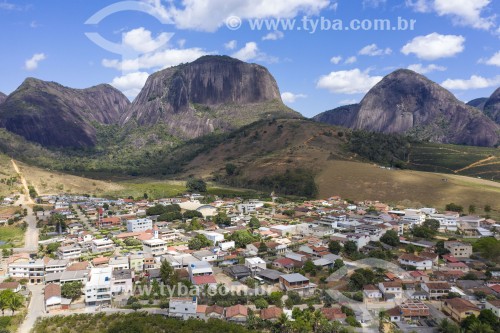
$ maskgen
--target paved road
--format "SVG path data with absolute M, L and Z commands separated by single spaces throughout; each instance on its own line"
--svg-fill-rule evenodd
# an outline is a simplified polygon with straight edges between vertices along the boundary
M 438 307 L 440 307 L 439 303 L 441 302 L 437 301 L 439 302 L 432 301 L 434 302 L 425 302 L 425 304 L 429 307 L 430 313 L 430 314 L 435 320 L 435 321 L 439 323 L 442 319 L 449 319 L 444 313 L 440 311 Z
M 38 317 L 42 316 L 45 311 L 44 302 L 43 285 L 29 285 L 28 288 L 32 294 L 26 318 L 18 329 L 18 333 L 29 333 L 33 327 Z
M 77 206 L 78 205 L 72 205 L 73 207 L 76 211 L 79 219 L 89 231 L 94 232 L 98 230 L 92 225 L 92 224 L 89 220 L 81 211 Z

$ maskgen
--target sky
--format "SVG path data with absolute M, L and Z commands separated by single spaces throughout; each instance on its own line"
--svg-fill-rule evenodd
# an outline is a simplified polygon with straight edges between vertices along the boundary
M 408 68 L 423 74 L 453 92 L 457 98 L 465 102 L 478 97 L 488 97 L 500 84 L 500 0 L 169 0 L 100 1 L 95 0 L 0 0 L 0 60 L 0 91 L 10 94 L 28 77 L 57 82 L 71 88 L 84 88 L 107 82 L 122 91 L 133 101 L 150 74 L 165 68 L 192 61 L 205 54 L 222 54 L 265 66 L 276 79 L 285 104 L 309 117 L 338 106 L 360 102 L 366 92 L 386 75 L 399 68 Z

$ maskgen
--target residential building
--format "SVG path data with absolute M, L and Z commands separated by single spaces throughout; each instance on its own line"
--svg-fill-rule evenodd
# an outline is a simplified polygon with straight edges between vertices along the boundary
M 433 264 L 432 260 L 409 253 L 400 256 L 398 260 L 401 266 L 411 266 L 415 267 L 416 270 L 431 270 L 433 266 Z
M 79 259 L 81 256 L 82 252 L 82 248 L 78 246 L 72 245 L 71 246 L 67 246 L 59 247 L 57 251 L 57 255 L 59 259 L 66 260 L 70 260 Z
M 471 244 L 454 241 L 447 241 L 444 243 L 444 247 L 449 250 L 451 255 L 458 258 L 470 258 L 471 255 L 473 250 Z
M 10 257 L 8 264 L 8 276 L 16 280 L 21 280 L 25 279 L 28 280 L 28 283 L 37 284 L 44 282 L 45 270 L 45 265 L 43 259 L 32 259 L 26 254 L 22 254 L 16 255 Z
M 197 262 L 193 262 L 189 264 L 188 271 L 191 282 L 195 285 L 203 285 L 216 286 L 217 282 L 213 274 L 213 270 L 211 265 L 207 262 L 203 261 L 199 261 Z
M 127 231 L 130 232 L 143 232 L 147 230 L 151 230 L 153 227 L 153 221 L 148 218 L 145 218 L 141 219 L 127 220 Z
M 185 319 L 192 317 L 196 317 L 197 311 L 197 297 L 176 297 L 170 298 L 169 303 L 169 316 L 179 317 Z
M 443 303 L 443 311 L 451 317 L 454 321 L 460 322 L 467 317 L 471 315 L 475 315 L 476 317 L 480 314 L 480 309 L 470 301 L 457 297 L 458 298 L 445 299 Z
M 56 273 L 65 271 L 69 264 L 69 260 L 62 260 L 50 259 L 45 266 L 45 270 L 46 274 L 52 273 Z
M 113 257 L 109 259 L 108 265 L 114 270 L 125 270 L 130 269 L 129 258 L 127 257 Z
M 248 310 L 246 306 L 237 304 L 238 305 L 231 306 L 226 308 L 226 312 L 225 316 L 226 320 L 230 321 L 239 322 L 245 322 L 247 319 L 248 314 Z
M 258 272 L 267 268 L 266 265 L 265 261 L 259 257 L 255 257 L 251 258 L 245 258 L 245 266 L 249 268 L 252 274 L 253 275 L 254 275 Z
M 224 240 L 224 235 L 220 233 L 216 232 L 206 231 L 201 231 L 200 233 L 204 235 L 205 235 L 205 237 L 215 245 L 219 242 L 223 242 Z
M 102 238 L 104 239 L 95 239 L 92 241 L 91 248 L 93 253 L 113 252 L 115 250 L 115 246 L 113 241 L 112 240 L 107 238 Z
M 48 313 L 51 309 L 52 310 L 60 309 L 62 301 L 61 290 L 61 286 L 57 284 L 51 283 L 52 284 L 47 284 L 44 289 L 44 299 L 45 309 Z
M 154 239 L 144 240 L 143 243 L 143 251 L 144 251 L 146 255 L 150 255 L 154 257 L 160 256 L 166 253 L 167 249 L 167 244 L 164 240 L 160 239 L 152 238 Z
M 104 267 L 102 268 L 92 268 L 89 275 L 88 279 L 85 285 L 85 303 L 92 306 L 111 302 L 112 294 L 111 288 L 112 276 L 112 267 Z
M 217 260 L 217 253 L 212 252 L 207 250 L 200 250 L 202 251 L 197 251 L 192 253 L 192 256 L 196 258 L 201 261 L 212 262 Z
M 128 269 L 116 269 L 112 271 L 112 278 L 111 289 L 112 295 L 123 294 L 128 294 L 132 293 L 133 287 L 133 282 L 134 274 L 132 270 Z
M 451 286 L 448 282 L 438 281 L 440 282 L 436 282 L 432 281 L 434 282 L 425 282 L 421 283 L 421 287 L 423 291 L 427 292 L 429 296 L 429 299 L 440 299 L 443 297 L 448 295 L 451 290 Z
M 363 288 L 363 290 L 364 298 L 370 300 L 377 300 L 382 298 L 383 297 L 382 293 L 378 288 L 373 285 L 365 285 Z
M 303 295 L 307 295 L 314 291 L 316 284 L 310 283 L 309 279 L 302 275 L 298 273 L 293 273 L 291 274 L 282 275 L 279 277 L 279 281 L 281 289 L 285 291 L 295 291 Z
M 131 269 L 136 272 L 142 272 L 144 269 L 144 255 L 134 254 L 133 255 L 128 256 L 130 269 Z
M 387 282 L 380 282 L 378 286 L 383 295 L 386 299 L 390 299 L 394 298 L 398 299 L 402 298 L 403 294 L 402 284 L 401 282 L 393 281 L 389 281 Z

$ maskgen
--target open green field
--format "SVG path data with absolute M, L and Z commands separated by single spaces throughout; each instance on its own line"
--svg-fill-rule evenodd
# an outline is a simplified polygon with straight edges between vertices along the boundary
M 408 170 L 393 170 L 383 169 L 377 166 L 363 163 L 344 161 L 330 161 L 316 179 L 319 189 L 319 197 L 325 198 L 330 196 L 337 195 L 354 200 L 378 200 L 390 203 L 417 206 L 433 206 L 440 209 L 444 209 L 445 205 L 452 202 L 462 205 L 466 211 L 470 204 L 476 205 L 476 214 L 484 214 L 483 207 L 490 204 L 492 208 L 491 217 L 500 219 L 500 209 L 498 205 L 500 196 L 500 183 L 469 177 Z
M 24 231 L 20 228 L 16 226 L 10 226 L 6 225 L 4 226 L 0 226 L 0 241 L 8 244 L 0 245 L 0 248 L 22 247 L 24 243 Z
M 414 169 L 424 171 L 450 173 L 458 174 L 498 181 L 500 181 L 500 149 L 495 148 L 433 144 L 418 144 L 412 146 L 409 158 L 409 166 Z
M 100 194 L 111 197 L 127 197 L 131 196 L 135 198 L 142 198 L 146 192 L 149 199 L 155 199 L 176 196 L 185 192 L 186 191 L 185 182 L 179 181 L 168 181 L 170 180 L 161 181 L 149 179 L 138 179 L 133 181 L 129 180 L 122 181 L 115 183 L 120 188 L 116 190 L 106 191 Z

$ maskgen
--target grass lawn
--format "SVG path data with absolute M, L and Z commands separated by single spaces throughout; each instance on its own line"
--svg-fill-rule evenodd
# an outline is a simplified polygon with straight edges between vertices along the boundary
M 9 226 L 8 225 L 0 227 L 0 241 L 8 243 L 1 246 L 0 247 L 1 248 L 18 247 L 22 247 L 22 246 L 24 242 L 24 232 L 21 228 L 14 226 Z
M 147 194 L 149 199 L 156 199 L 176 196 L 185 192 L 186 191 L 185 182 L 177 181 L 153 181 L 144 179 L 144 180 L 129 181 L 116 183 L 122 187 L 122 189 L 105 192 L 103 194 L 110 197 L 127 197 L 131 196 L 136 199 L 143 198 L 145 193 Z

